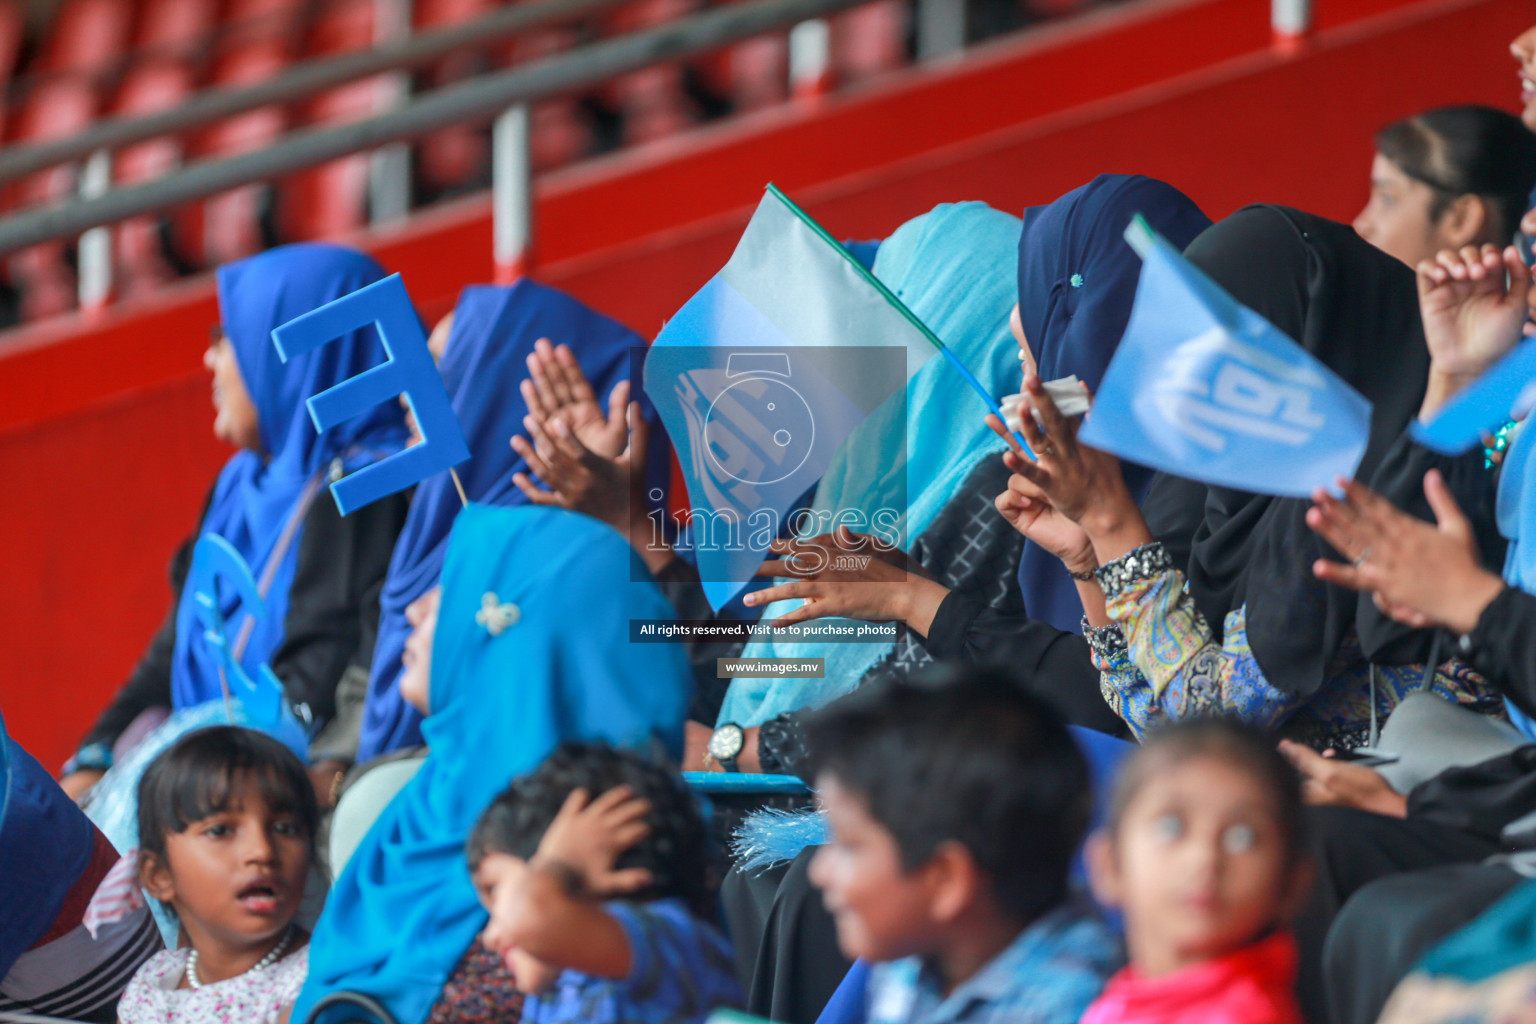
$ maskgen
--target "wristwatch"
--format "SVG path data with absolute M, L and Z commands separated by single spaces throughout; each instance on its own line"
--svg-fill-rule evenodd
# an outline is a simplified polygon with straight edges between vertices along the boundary
M 725 723 L 716 728 L 706 748 L 707 757 L 719 762 L 725 772 L 739 772 L 737 761 L 744 747 L 745 739 L 745 731 L 740 725 L 733 723 Z

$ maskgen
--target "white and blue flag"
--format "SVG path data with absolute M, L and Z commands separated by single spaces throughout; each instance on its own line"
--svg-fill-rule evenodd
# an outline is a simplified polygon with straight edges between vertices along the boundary
M 849 433 L 888 399 L 902 392 L 911 376 L 944 346 L 862 264 L 771 184 L 727 264 L 666 324 L 645 356 L 644 385 L 677 450 L 691 505 L 691 536 L 705 593 L 717 610 L 746 588 L 797 502 L 818 482 Z M 840 523 L 863 532 L 873 532 L 872 524 Z M 997 402 L 971 381 L 995 412 Z
M 1464 452 L 1481 441 L 1484 434 L 1494 432 L 1512 420 L 1523 419 L 1536 404 L 1536 343 L 1523 342 L 1504 356 L 1476 381 L 1451 399 L 1430 424 L 1414 423 L 1411 428 L 1413 438 L 1431 449 L 1449 455 Z
M 1206 483 L 1264 494 L 1307 498 L 1317 486 L 1331 486 L 1336 476 L 1352 477 L 1368 445 L 1371 405 L 1364 397 L 1263 317 L 1237 302 L 1137 217 L 1126 230 L 1126 239 L 1144 261 L 1127 331 L 1104 377 L 1080 437 L 1085 443 L 1136 463 Z

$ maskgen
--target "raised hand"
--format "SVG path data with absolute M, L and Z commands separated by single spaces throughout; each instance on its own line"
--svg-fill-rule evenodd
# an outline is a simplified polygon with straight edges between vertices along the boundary
M 1439 625 L 1465 634 L 1474 628 L 1483 610 L 1502 591 L 1503 581 L 1480 564 L 1473 531 L 1437 471 L 1432 470 L 1425 476 L 1424 489 L 1438 523 L 1430 524 L 1405 513 L 1363 485 L 1340 479 L 1345 496 L 1342 502 L 1320 488 L 1307 515 L 1307 524 L 1348 560 L 1347 564 L 1320 559 L 1314 563 L 1314 573 L 1325 581 L 1373 595 L 1377 606 L 1387 615 L 1416 629 Z
M 637 403 L 630 403 L 627 417 L 629 421 L 627 442 L 618 454 L 609 457 L 589 448 L 577 436 L 566 420 L 558 416 L 546 422 L 530 413 L 523 421 L 530 437 L 514 436 L 509 443 L 550 490 L 539 488 L 525 473 L 514 473 L 513 482 L 536 505 L 551 505 L 584 512 L 625 532 L 641 501 L 638 492 L 643 476 L 648 430 Z
M 587 894 L 601 898 L 632 892 L 650 883 L 652 874 L 644 868 L 615 869 L 616 862 L 623 853 L 645 838 L 651 829 L 645 819 L 651 808 L 648 802 L 640 798 L 626 785 L 610 789 L 594 799 L 582 788 L 572 792 L 540 841 L 534 860 L 560 865 L 579 873 Z
M 1092 542 L 1097 562 L 1103 563 L 1119 557 L 1151 539 L 1114 456 L 1078 442 L 1078 421 L 1062 415 L 1035 373 L 1025 374 L 1024 397 L 1039 419 L 1026 408 L 1021 432 L 1036 457 L 1032 462 L 1015 451 L 1007 465 L 1043 495 L 1060 517 L 1077 525 Z M 1075 539 L 1064 529 L 1053 531 L 1063 550 Z
M 1010 444 L 1010 451 L 1003 453 L 1003 461 L 1013 473 L 1007 483 L 1007 489 L 994 499 L 994 505 L 1007 522 L 1017 531 L 1063 561 L 1071 572 L 1085 572 L 1098 566 L 1091 540 L 1083 529 L 1055 509 L 1042 489 L 1023 474 L 1023 466 L 1030 461 L 997 416 L 993 414 L 986 417 L 987 424 Z
M 602 457 L 615 458 L 622 453 L 626 440 L 625 409 L 629 402 L 631 386 L 628 380 L 617 383 L 609 396 L 609 407 L 606 415 L 573 352 L 568 345 L 553 346 L 547 339 L 539 339 L 527 360 L 529 375 L 519 386 L 530 414 L 547 429 L 556 419 L 565 421 L 573 436 L 586 448 Z
M 1533 277 L 1514 246 L 1499 249 L 1492 245 L 1443 251 L 1433 260 L 1421 261 L 1416 268 L 1421 313 L 1431 360 L 1431 381 L 1420 416 L 1428 420 L 1451 395 L 1482 373 L 1520 340 L 1527 315 L 1527 297 Z

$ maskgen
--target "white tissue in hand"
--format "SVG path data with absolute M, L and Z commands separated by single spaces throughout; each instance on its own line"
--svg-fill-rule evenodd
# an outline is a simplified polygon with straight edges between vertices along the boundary
M 1073 374 L 1063 378 L 1042 383 L 1043 388 L 1063 416 L 1073 416 L 1086 413 L 1090 407 L 1090 401 L 1080 379 Z M 1009 430 L 1016 433 L 1022 433 L 1022 420 L 1020 411 L 1024 403 L 1024 394 L 1012 394 L 1002 398 L 999 403 Z M 1035 420 L 1039 423 L 1039 413 Z

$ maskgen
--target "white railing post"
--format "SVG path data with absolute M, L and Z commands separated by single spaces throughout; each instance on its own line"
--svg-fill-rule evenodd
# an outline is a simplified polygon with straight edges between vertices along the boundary
M 830 90 L 832 83 L 830 52 L 830 25 L 826 19 L 820 18 L 798 23 L 791 28 L 788 39 L 788 54 L 789 82 L 791 94 L 799 98 L 810 98 L 822 95 Z
M 411 186 L 411 151 L 408 144 L 398 143 L 377 149 L 370 157 L 370 222 L 376 226 L 406 219 L 410 210 Z M 411 35 L 413 0 L 375 0 L 375 46 L 403 41 Z M 377 89 L 377 102 L 381 113 L 397 109 L 409 99 L 411 78 L 409 73 L 399 71 L 380 77 Z
M 83 310 L 96 310 L 105 306 L 111 296 L 113 268 L 112 239 L 114 228 L 110 226 L 101 226 L 86 231 L 80 236 L 78 244 L 78 301 Z M 103 149 L 94 153 L 86 160 L 80 177 L 79 192 L 82 199 L 89 200 L 103 195 L 110 189 L 113 163 L 111 151 Z
M 528 103 L 520 103 L 511 107 L 498 117 L 493 125 L 492 148 L 493 172 L 493 244 L 496 283 L 504 284 L 515 281 L 530 270 L 533 245 L 533 199 L 530 140 L 530 112 Z
M 965 0 L 918 0 L 916 7 L 916 56 L 921 63 L 956 55 L 963 50 L 965 42 Z
M 1294 45 L 1310 30 L 1312 17 L 1311 0 L 1271 0 L 1271 12 L 1273 36 L 1276 43 L 1283 48 Z

